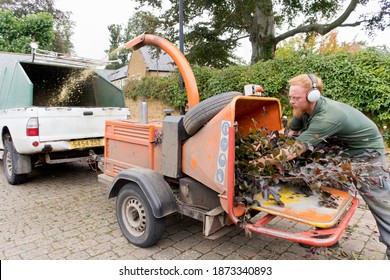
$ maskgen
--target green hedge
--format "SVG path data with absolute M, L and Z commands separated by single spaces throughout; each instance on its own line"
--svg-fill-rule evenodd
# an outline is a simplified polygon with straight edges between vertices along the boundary
M 355 54 L 351 53 L 318 54 L 304 51 L 298 52 L 292 56 L 261 62 L 251 66 L 236 66 L 218 70 L 205 67 L 193 67 L 201 100 L 217 94 L 229 91 L 242 91 L 245 84 L 258 84 L 264 87 L 264 95 L 280 98 L 285 115 L 291 115 L 291 108 L 288 102 L 287 94 L 288 88 L 287 81 L 298 74 L 310 72 L 318 74 L 324 81 L 324 95 L 333 99 L 350 104 L 367 115 L 380 127 L 386 125 L 390 130 L 390 53 L 374 48 L 368 48 Z M 186 93 L 180 89 L 178 72 L 169 77 L 147 77 L 139 81 L 132 82 L 126 89 L 126 95 L 134 99 L 143 95 L 149 98 L 156 98 L 176 108 L 186 105 Z M 389 133 L 386 133 L 387 141 L 389 141 Z

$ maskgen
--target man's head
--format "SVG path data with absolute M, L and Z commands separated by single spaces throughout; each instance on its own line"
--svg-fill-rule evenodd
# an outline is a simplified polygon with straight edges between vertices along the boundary
M 311 103 L 308 99 L 309 92 L 313 90 L 314 84 L 316 89 L 322 94 L 323 87 L 322 80 L 314 74 L 302 74 L 295 77 L 288 81 L 290 87 L 289 94 L 290 102 L 293 106 L 294 116 L 298 117 L 305 113 L 311 115 L 314 109 L 315 105 L 315 101 Z

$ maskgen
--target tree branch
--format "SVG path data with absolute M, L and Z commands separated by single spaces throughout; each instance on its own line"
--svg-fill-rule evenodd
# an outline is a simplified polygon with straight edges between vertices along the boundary
M 330 23 L 326 24 L 311 24 L 303 26 L 300 26 L 294 29 L 288 31 L 274 38 L 275 43 L 277 43 L 295 35 L 301 33 L 306 33 L 314 31 L 322 35 L 326 34 L 335 28 L 341 26 L 343 27 L 348 26 L 358 26 L 365 21 L 358 21 L 354 23 L 346 24 L 342 24 L 347 20 L 350 15 L 355 9 L 359 3 L 359 0 L 351 0 L 351 1 L 346 9 L 343 14 L 340 15 L 337 19 Z
M 346 23 L 339 26 L 340 27 L 354 27 L 358 26 L 363 23 L 365 22 L 369 22 L 369 20 L 360 20 L 362 21 L 357 21 L 353 23 Z
M 236 42 L 242 39 L 250 37 L 250 36 L 248 33 L 247 35 L 239 36 L 241 37 L 237 37 L 233 39 L 231 40 L 235 42 Z

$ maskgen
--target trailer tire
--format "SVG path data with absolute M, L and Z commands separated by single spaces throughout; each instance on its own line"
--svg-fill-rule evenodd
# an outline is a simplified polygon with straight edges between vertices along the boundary
M 122 187 L 118 195 L 116 203 L 116 210 L 118 223 L 123 234 L 129 242 L 139 247 L 146 248 L 154 245 L 161 237 L 165 229 L 165 218 L 156 218 L 153 214 L 152 209 L 146 197 L 140 188 L 135 183 L 128 183 Z
M 16 174 L 15 171 L 16 168 L 15 165 L 17 154 L 17 152 L 14 147 L 11 137 L 7 136 L 9 137 L 5 137 L 4 144 L 3 164 L 5 176 L 9 184 L 14 185 L 23 184 L 21 183 L 27 182 L 28 178 L 28 174 Z
M 229 103 L 230 103 L 232 99 L 243 94 L 239 92 L 227 92 L 220 94 L 216 95 L 204 100 L 189 110 L 186 114 L 183 119 L 183 124 L 186 131 L 189 136 L 194 135 L 200 128 L 214 117 L 218 113 Z

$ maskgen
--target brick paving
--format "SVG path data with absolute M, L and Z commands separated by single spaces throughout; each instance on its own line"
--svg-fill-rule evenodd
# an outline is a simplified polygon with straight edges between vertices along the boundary
M 210 240 L 203 237 L 201 222 L 175 215 L 168 217 L 166 231 L 161 239 L 154 247 L 143 249 L 132 245 L 123 237 L 116 220 L 115 209 L 115 199 L 107 199 L 107 187 L 97 181 L 97 174 L 83 162 L 45 167 L 34 170 L 28 183 L 14 187 L 7 183 L 0 167 L 0 260 L 30 260 L 34 259 L 47 260 L 71 260 L 104 259 L 117 260 L 121 259 L 134 260 L 173 260 L 216 259 L 243 260 L 250 259 L 293 260 L 318 259 L 322 260 L 351 259 L 380 260 L 384 258 L 385 246 L 377 240 L 379 235 L 374 219 L 362 200 L 340 242 L 341 246 L 337 249 L 319 248 L 306 249 L 293 242 L 261 235 L 246 236 L 244 232 L 237 228 L 217 240 Z M 302 225 L 278 218 L 273 220 L 273 225 L 278 228 L 295 230 L 300 229 Z

